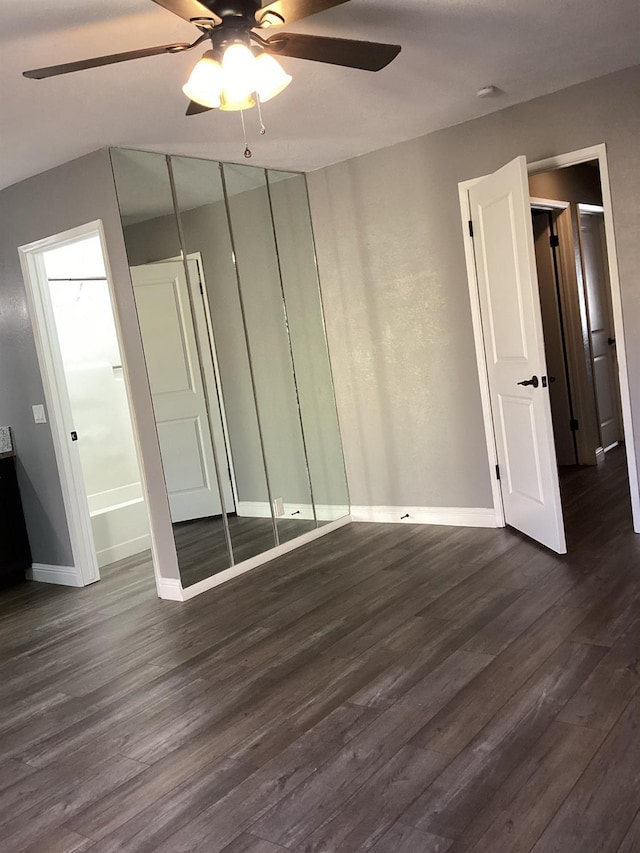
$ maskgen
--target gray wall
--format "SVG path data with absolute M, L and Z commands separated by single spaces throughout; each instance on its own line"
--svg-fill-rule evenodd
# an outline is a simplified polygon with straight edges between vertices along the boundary
M 640 131 L 640 68 L 636 67 L 546 96 L 476 120 L 311 173 L 308 180 L 329 338 L 352 504 L 485 507 L 491 505 L 490 481 L 480 404 L 458 196 L 458 182 L 488 173 L 521 153 L 531 161 L 605 142 L 608 154 L 627 343 L 633 411 L 640 411 L 640 307 L 638 222 L 640 214 L 640 170 L 638 162 Z
M 107 151 L 103 149 L 3 190 L 0 194 L 0 423 L 14 426 L 18 455 L 19 480 L 34 562 L 66 566 L 72 565 L 72 555 L 52 439 L 49 425 L 34 425 L 31 404 L 45 402 L 17 248 L 101 218 L 103 223 L 131 384 L 135 397 L 133 415 L 141 442 L 142 460 L 149 488 L 153 496 L 150 506 L 156 519 L 154 530 L 160 549 L 168 559 L 169 569 L 163 572 L 167 577 L 177 577 L 177 568 L 149 393 L 112 175 Z

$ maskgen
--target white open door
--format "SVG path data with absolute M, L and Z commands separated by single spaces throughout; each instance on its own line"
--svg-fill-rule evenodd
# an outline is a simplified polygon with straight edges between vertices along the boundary
M 191 301 L 183 261 L 169 261 L 133 267 L 131 272 L 155 416 L 172 521 L 176 522 L 219 515 L 223 512 L 216 477 L 212 436 L 217 446 L 226 513 L 235 511 L 233 493 L 229 477 L 224 434 L 216 396 L 215 372 L 206 333 L 206 318 L 200 292 L 196 262 L 189 260 L 192 297 Z M 207 408 L 207 390 L 209 391 L 211 426 Z M 201 369 L 196 334 L 200 339 Z
M 526 157 L 518 157 L 493 174 L 482 179 L 469 189 L 473 240 L 488 377 L 505 520 L 510 525 L 558 553 L 566 553 L 566 547 L 553 433 L 530 207 Z

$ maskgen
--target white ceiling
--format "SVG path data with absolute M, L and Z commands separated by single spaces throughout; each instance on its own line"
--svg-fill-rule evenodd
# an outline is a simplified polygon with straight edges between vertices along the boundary
M 399 43 L 403 53 L 387 68 L 377 74 L 291 59 L 281 60 L 295 80 L 285 92 L 263 107 L 267 136 L 257 136 L 255 110 L 246 115 L 254 165 L 308 171 L 475 117 L 585 80 L 640 63 L 640 3 L 636 0 L 354 0 L 287 28 L 295 31 Z M 185 118 L 186 101 L 180 89 L 196 57 L 192 54 L 158 56 L 40 81 L 23 79 L 22 70 L 169 42 L 190 40 L 199 31 L 149 0 L 0 0 L 0 93 L 2 108 L 0 131 L 0 186 L 5 186 L 107 144 L 244 162 L 240 115 L 216 111 Z M 474 92 L 485 84 L 495 84 L 503 93 L 491 99 L 479 100 Z

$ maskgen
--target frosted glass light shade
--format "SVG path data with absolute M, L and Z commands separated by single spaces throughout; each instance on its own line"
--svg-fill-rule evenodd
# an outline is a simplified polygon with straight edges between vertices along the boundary
M 192 100 L 206 107 L 213 108 L 219 107 L 221 102 L 220 96 L 223 84 L 223 69 L 220 63 L 216 60 L 213 51 L 207 51 L 195 65 L 186 84 L 182 87 L 184 94 Z
M 224 89 L 220 97 L 220 111 L 233 111 L 246 110 L 254 107 L 256 103 L 254 99 L 251 95 L 239 100 L 231 100 L 227 95 L 226 91 Z
M 256 105 L 257 96 L 262 101 L 268 101 L 286 88 L 292 80 L 275 58 L 266 53 L 262 53 L 256 58 L 251 49 L 241 42 L 230 45 L 225 51 L 221 63 L 216 59 L 217 54 L 209 49 L 194 66 L 187 82 L 183 87 L 183 93 L 193 101 L 209 108 L 219 108 L 224 111 L 234 111 L 250 109 Z
M 241 102 L 249 98 L 256 89 L 257 80 L 256 75 L 257 66 L 255 58 L 250 48 L 241 43 L 231 44 L 225 51 L 222 59 L 223 85 L 225 99 L 228 103 Z
M 280 93 L 291 83 L 292 77 L 284 71 L 282 67 L 274 57 L 266 53 L 262 53 L 257 57 L 255 61 L 257 72 L 256 77 L 257 83 L 256 88 L 261 102 L 266 102 Z

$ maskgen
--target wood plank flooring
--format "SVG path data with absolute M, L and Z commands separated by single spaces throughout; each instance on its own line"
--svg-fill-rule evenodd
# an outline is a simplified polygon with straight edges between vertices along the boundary
M 81 591 L 30 583 L 0 595 L 0 851 L 52 853 L 134 851 L 230 853 L 321 853 L 370 850 L 374 853 L 527 853 L 633 853 L 640 850 L 640 542 L 632 531 L 622 450 L 595 469 L 566 469 L 562 483 L 570 553 L 563 558 L 546 551 L 513 531 L 354 523 L 183 605 L 157 600 L 150 565 L 129 560 L 112 567 L 99 584 Z

